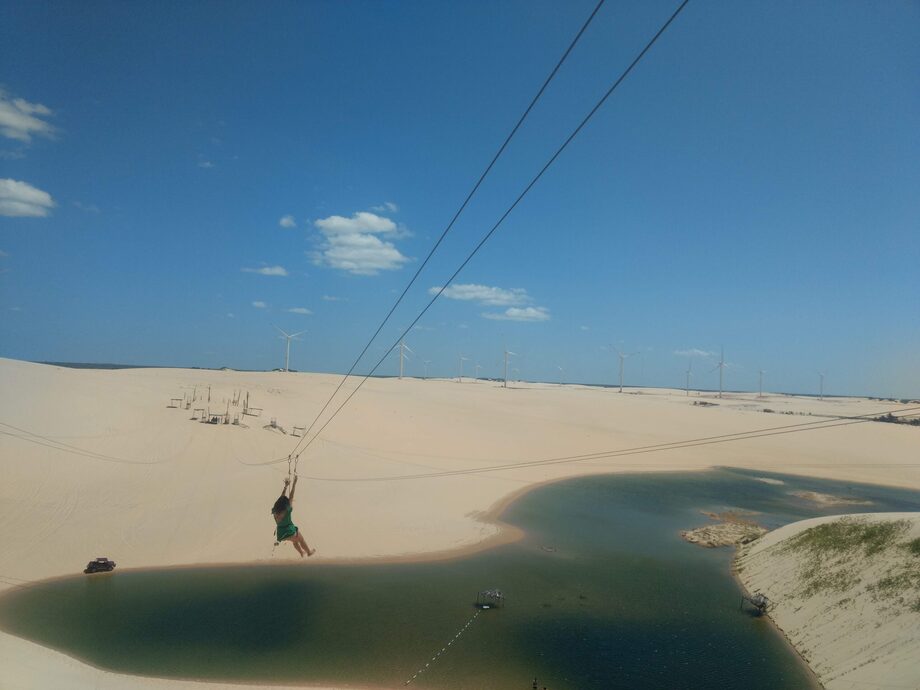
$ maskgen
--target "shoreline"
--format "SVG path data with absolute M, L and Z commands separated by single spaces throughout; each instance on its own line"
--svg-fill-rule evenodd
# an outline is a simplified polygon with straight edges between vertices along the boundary
M 528 535 L 525 530 L 502 519 L 503 515 L 515 502 L 536 490 L 548 486 L 585 477 L 552 478 L 521 487 L 502 498 L 477 517 L 477 521 L 496 527 L 498 532 L 477 542 L 452 549 L 391 556 L 352 558 L 334 558 L 313 563 L 313 567 L 358 566 L 432 562 L 458 560 L 522 540 Z M 86 659 L 0 629 L 0 633 L 56 655 L 60 655 L 77 663 L 109 676 L 133 678 L 148 683 L 161 683 L 174 688 L 187 684 L 214 690 L 225 687 L 250 689 L 267 688 L 310 688 L 314 690 L 337 690 L 341 688 L 355 688 L 359 690 L 395 690 L 396 686 L 355 684 L 331 685 L 320 682 L 284 683 L 266 681 L 252 682 L 189 677 L 151 676 L 122 672 L 99 666 Z M 262 567 L 295 567 L 302 562 L 297 560 L 277 561 L 261 559 L 246 562 L 205 563 L 123 568 L 120 572 L 160 572 L 196 569 L 255 568 Z M 764 614 L 770 628 L 794 654 L 797 664 L 806 672 L 815 690 L 824 690 L 824 686 L 811 666 L 770 614 Z M 21 588 L 36 588 L 57 582 L 88 577 L 84 574 L 68 574 L 31 582 L 22 585 L 4 584 L 0 592 L 0 601 Z M 729 566 L 729 575 L 740 593 L 749 594 L 737 568 L 737 559 L 744 544 L 734 544 L 732 557 Z M 591 476 L 611 476 L 617 474 L 631 474 L 640 475 L 688 473 L 687 470 L 653 470 L 645 472 L 613 473 Z M 694 474 L 709 472 L 719 468 L 712 467 L 688 472 Z M 117 572 L 98 574 L 102 577 L 113 577 Z M 695 546 L 688 541 L 687 546 Z
M 775 635 L 782 639 L 785 646 L 793 652 L 799 666 L 805 670 L 812 682 L 814 690 L 825 690 L 825 686 L 821 682 L 816 672 L 789 638 L 787 634 L 769 614 L 765 612 L 759 617 L 766 620 L 768 625 Z M 730 564 L 730 573 L 740 592 L 744 595 L 751 595 L 741 579 L 741 575 L 736 566 L 739 554 L 743 545 L 739 544 L 733 547 L 734 552 Z
M 636 389 L 625 395 L 590 386 L 522 384 L 509 391 L 494 385 L 457 385 L 455 381 L 373 379 L 304 460 L 318 480 L 302 484 L 302 528 L 319 553 L 306 565 L 287 544 L 272 552 L 266 529 L 267 501 L 278 495 L 280 468 L 253 466 L 251 460 L 288 455 L 293 439 L 259 429 L 197 425 L 167 403 L 177 396 L 198 395 L 223 411 L 244 393 L 263 414 L 287 428 L 312 418 L 339 381 L 332 375 L 166 369 L 69 369 L 0 358 L 0 378 L 9 394 L 0 401 L 0 418 L 23 433 L 0 436 L 0 454 L 8 460 L 0 497 L 6 508 L 0 557 L 0 592 L 80 574 L 89 558 L 105 554 L 120 564 L 115 573 L 169 569 L 290 566 L 377 565 L 461 559 L 523 538 L 501 515 L 516 499 L 543 486 L 577 477 L 659 473 L 696 473 L 731 467 L 749 475 L 777 473 L 816 480 L 848 482 L 920 491 L 920 470 L 912 462 L 918 431 L 900 425 L 867 423 L 801 434 L 745 437 L 789 421 L 882 413 L 898 405 L 881 401 L 771 396 L 755 405 L 746 396 L 728 396 L 716 406 L 702 408 L 681 391 Z M 1 685 L 93 687 L 86 673 L 8 642 L 0 645 Z M 606 456 L 605 450 L 649 447 L 657 450 L 641 457 Z M 814 415 L 793 419 L 761 413 L 762 402 L 783 414 Z M 589 458 L 560 464 L 533 463 L 534 458 Z M 433 477 L 391 482 L 387 479 L 421 472 Z M 737 442 L 701 445 L 687 441 L 723 438 Z M 158 464 L 138 464 L 137 459 L 169 460 Z M 129 682 L 111 689 L 148 687 Z

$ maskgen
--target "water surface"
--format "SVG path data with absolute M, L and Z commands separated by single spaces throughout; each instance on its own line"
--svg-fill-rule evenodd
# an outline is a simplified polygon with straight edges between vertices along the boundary
M 0 599 L 0 628 L 113 671 L 156 676 L 246 681 L 327 682 L 400 686 L 422 668 L 412 685 L 436 688 L 530 688 L 534 676 L 546 688 L 736 688 L 780 690 L 814 687 L 794 652 L 765 621 L 739 611 L 739 589 L 730 574 L 731 549 L 705 549 L 682 542 L 678 531 L 708 522 L 699 510 L 743 509 L 758 512 L 756 519 L 769 528 L 815 515 L 865 511 L 920 510 L 920 492 L 725 469 L 698 473 L 623 475 L 575 479 L 536 489 L 511 505 L 502 518 L 526 530 L 523 541 L 453 561 L 375 565 L 258 566 L 135 572 L 61 580 L 12 592 Z M 823 509 L 790 495 L 792 490 L 811 490 L 872 500 L 873 505 Z M 506 608 L 483 612 L 448 646 L 473 615 L 476 592 L 495 586 L 507 593 Z M 778 486 L 754 479 L 767 476 L 786 482 Z

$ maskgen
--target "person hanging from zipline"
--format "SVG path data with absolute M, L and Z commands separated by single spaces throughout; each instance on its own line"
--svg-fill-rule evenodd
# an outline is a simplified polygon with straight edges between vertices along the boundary
M 276 542 L 290 541 L 301 557 L 314 555 L 316 549 L 311 549 L 305 541 L 297 526 L 293 524 L 291 519 L 292 505 L 298 477 L 295 475 L 292 484 L 290 478 L 286 478 L 284 482 L 284 489 L 281 495 L 274 504 L 272 512 L 276 525 Z M 290 496 L 287 495 L 287 491 L 290 486 Z

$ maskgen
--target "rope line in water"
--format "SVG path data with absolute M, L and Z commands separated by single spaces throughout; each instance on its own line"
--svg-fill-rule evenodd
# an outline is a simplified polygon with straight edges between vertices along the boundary
M 408 686 L 421 674 L 425 671 L 441 657 L 460 637 L 469 627 L 481 613 L 483 609 L 479 609 L 457 632 L 446 645 L 441 648 L 425 665 L 419 668 L 409 679 L 405 681 L 404 686 Z

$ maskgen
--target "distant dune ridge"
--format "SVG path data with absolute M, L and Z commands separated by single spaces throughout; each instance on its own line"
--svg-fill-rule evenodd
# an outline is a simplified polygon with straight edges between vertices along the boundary
M 905 425 L 870 423 L 632 455 L 578 459 L 573 456 L 703 438 L 850 415 L 881 414 L 900 407 L 897 403 L 854 398 L 821 400 L 780 395 L 731 394 L 720 400 L 712 394 L 686 396 L 683 390 L 628 389 L 629 395 L 595 387 L 516 383 L 507 390 L 490 381 L 371 379 L 300 460 L 295 520 L 319 554 L 308 562 L 337 559 L 424 559 L 454 555 L 516 538 L 517 534 L 494 520 L 495 511 L 515 495 L 541 483 L 577 476 L 618 472 L 690 470 L 727 466 L 920 489 L 920 470 L 917 466 L 918 430 Z M 109 556 L 120 569 L 198 564 L 299 562 L 293 549 L 284 544 L 272 555 L 270 506 L 282 488 L 287 463 L 261 464 L 289 455 L 298 439 L 269 426 L 272 419 L 287 432 L 310 423 L 341 378 L 335 375 L 169 369 L 77 369 L 0 359 L 0 458 L 3 474 L 0 483 L 0 591 L 20 582 L 79 573 L 91 557 Z M 145 680 L 101 672 L 39 646 L 0 634 L 0 688 L 142 688 L 185 687 L 174 681 Z M 262 416 L 240 416 L 245 425 L 204 424 L 191 419 L 196 408 L 239 415 L 241 393 Z M 569 457 L 568 461 L 477 473 L 483 467 Z M 398 478 L 442 471 L 477 472 L 419 479 Z M 196 390 L 199 397 L 188 410 L 170 402 L 190 397 Z M 343 394 L 354 390 L 354 378 L 343 387 Z M 764 414 L 764 407 L 792 415 Z M 713 406 L 691 405 L 702 399 Z
M 821 517 L 786 525 L 741 548 L 735 563 L 741 581 L 750 592 L 761 591 L 774 603 L 769 614 L 829 690 L 847 690 L 860 687 L 920 688 L 920 513 L 873 513 L 848 516 Z

